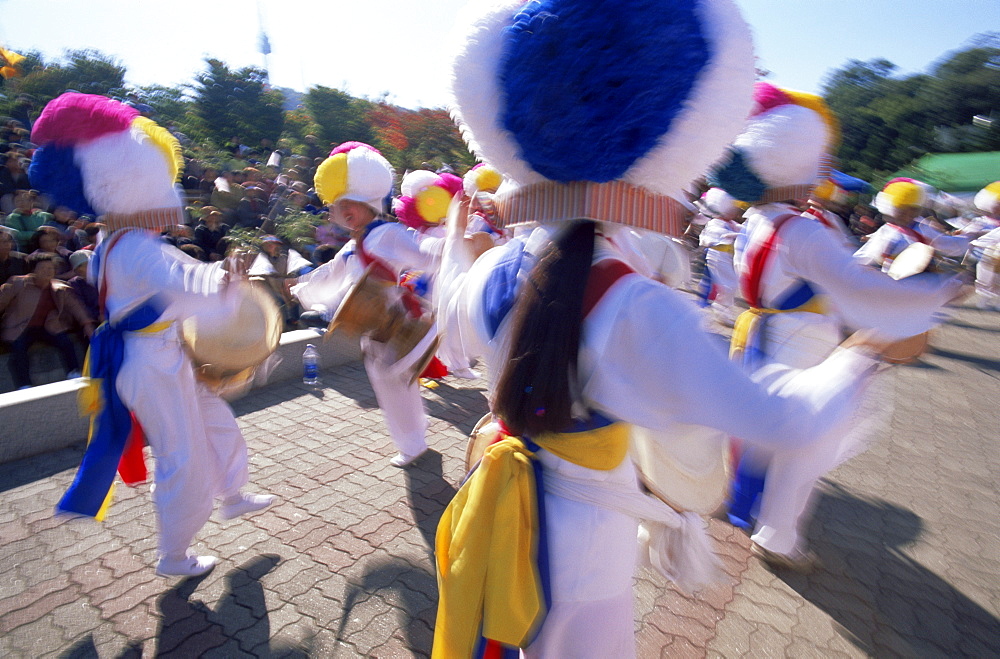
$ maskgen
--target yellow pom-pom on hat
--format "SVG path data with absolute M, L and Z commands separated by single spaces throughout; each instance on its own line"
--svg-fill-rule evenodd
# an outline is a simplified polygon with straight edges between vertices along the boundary
M 360 142 L 349 142 L 336 147 L 331 154 L 317 169 L 314 181 L 317 193 L 324 204 L 333 204 L 343 199 L 358 201 L 366 204 L 378 214 L 385 212 L 384 201 L 391 191 L 393 183 L 393 170 L 391 165 L 374 147 Z
M 166 159 L 172 182 L 176 182 L 184 168 L 182 150 L 179 141 L 167 130 L 147 117 L 139 116 L 133 120 L 132 125 L 142 130 L 149 138 Z
M 448 190 L 438 186 L 432 186 L 422 190 L 416 194 L 415 199 L 418 212 L 425 221 L 431 224 L 439 224 L 446 216 L 452 197 Z
M 347 192 L 348 168 L 347 153 L 340 153 L 329 157 L 320 164 L 316 171 L 314 183 L 316 191 L 322 202 L 327 205 L 335 203 Z
M 986 186 L 977 193 L 974 199 L 974 205 L 983 212 L 1000 215 L 1000 181 L 996 181 Z
M 885 188 L 884 192 L 887 197 L 896 207 L 915 206 L 923 206 L 925 195 L 922 187 L 915 183 L 907 182 L 897 182 L 889 185 Z
M 884 215 L 894 216 L 897 210 L 906 207 L 921 207 L 925 205 L 927 195 L 924 184 L 910 179 L 891 181 L 876 197 L 874 204 L 877 210 Z

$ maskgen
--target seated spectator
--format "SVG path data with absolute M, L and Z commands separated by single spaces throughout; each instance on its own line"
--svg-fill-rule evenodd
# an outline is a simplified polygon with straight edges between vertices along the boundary
M 190 245 L 194 244 L 194 234 L 191 228 L 183 223 L 165 228 L 161 235 L 161 240 L 175 247 L 180 248 L 186 245 Z
M 200 180 L 198 184 L 198 188 L 201 193 L 201 199 L 204 204 L 210 204 L 212 194 L 215 189 L 215 182 L 219 175 L 218 170 L 212 167 L 206 167 L 203 171 Z
M 207 262 L 208 260 L 207 256 L 204 250 L 198 246 L 192 243 L 187 243 L 189 244 L 179 245 L 178 249 L 198 261 Z M 222 242 L 224 242 L 224 238 Z
M 220 241 L 226 236 L 230 229 L 230 225 L 223 223 L 223 215 L 218 208 L 206 205 L 200 224 L 194 229 L 194 243 L 205 251 L 209 261 L 217 261 L 225 258 L 224 247 L 219 245 Z
M 40 254 L 53 254 L 56 258 L 56 276 L 61 279 L 70 279 L 73 275 L 69 260 L 71 252 L 61 245 L 61 234 L 54 228 L 50 226 L 41 226 L 34 233 L 29 244 L 29 256 Z
M 17 153 L 12 151 L 2 155 L 2 164 L 0 164 L 0 200 L 4 200 L 2 208 L 6 210 L 14 207 L 14 195 L 18 190 L 30 190 L 30 183 L 21 161 L 21 156 Z
M 233 172 L 226 170 L 215 180 L 215 187 L 211 195 L 211 205 L 217 208 L 222 214 L 226 222 L 232 224 L 236 223 L 236 210 L 239 202 L 246 194 L 244 187 L 238 183 Z
M 257 229 L 262 226 L 267 216 L 268 208 L 267 196 L 263 189 L 251 184 L 245 187 L 246 193 L 244 198 L 239 201 L 236 211 L 237 216 L 236 227 Z
M 316 267 L 318 267 L 332 260 L 339 251 L 340 248 L 331 244 L 319 244 L 313 252 L 313 262 Z
M 79 377 L 79 364 L 73 343 L 67 334 L 73 320 L 82 326 L 85 334 L 89 339 L 95 327 L 95 322 L 76 299 L 68 283 L 55 279 L 57 257 L 45 253 L 30 256 L 28 260 L 29 274 L 13 278 L 0 287 L 0 339 L 10 346 L 9 366 L 15 386 L 20 390 L 31 386 L 29 370 L 28 350 L 35 342 L 44 342 L 57 348 L 68 378 Z
M 65 206 L 57 206 L 54 210 L 51 219 L 47 220 L 44 225 L 55 228 L 60 234 L 60 244 L 71 252 L 81 248 L 76 236 L 77 228 L 76 224 L 78 219 L 76 212 Z
M 70 262 L 74 275 L 68 282 L 82 306 L 90 317 L 96 320 L 98 324 L 104 320 L 99 303 L 99 295 L 97 287 L 88 280 L 88 267 L 93 254 L 92 250 L 81 249 L 70 254 Z
M 105 228 L 103 224 L 92 222 L 88 222 L 82 230 L 81 249 L 86 249 L 91 250 L 95 249 L 100 232 Z
M 34 190 L 20 190 L 15 193 L 14 200 L 14 209 L 4 221 L 5 225 L 15 230 L 18 244 L 21 251 L 29 251 L 29 244 L 35 232 L 44 224 L 51 219 L 52 215 L 38 207 L 38 193 Z
M 15 244 L 13 235 L 4 231 L 0 231 L 0 285 L 6 283 L 11 277 L 23 275 L 27 273 L 27 256 L 24 254 L 15 250 Z

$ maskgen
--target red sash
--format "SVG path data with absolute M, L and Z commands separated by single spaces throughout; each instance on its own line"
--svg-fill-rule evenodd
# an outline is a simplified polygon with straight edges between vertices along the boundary
M 748 257 L 748 265 L 747 270 L 740 282 L 741 291 L 750 306 L 754 308 L 763 308 L 760 288 L 765 268 L 774 252 L 778 243 L 778 232 L 787 220 L 800 216 L 793 213 L 787 213 L 776 218 L 772 223 L 773 227 L 770 234 L 757 250 Z

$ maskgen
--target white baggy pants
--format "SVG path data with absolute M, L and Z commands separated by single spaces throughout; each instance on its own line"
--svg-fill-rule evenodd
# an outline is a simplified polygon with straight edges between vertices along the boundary
M 382 411 L 392 439 L 398 451 L 407 456 L 419 455 L 427 448 L 426 439 L 427 421 L 417 379 L 410 383 L 412 372 L 407 366 L 408 356 L 398 361 L 393 349 L 386 344 L 362 337 L 365 368 L 379 406 Z M 428 334 L 432 340 L 437 331 L 435 327 Z M 420 352 L 423 341 L 411 354 Z
M 237 495 L 248 479 L 248 460 L 246 444 L 229 405 L 195 378 L 193 365 L 183 349 L 174 326 L 157 333 L 132 332 L 125 335 L 125 352 L 123 365 L 116 386 L 126 406 L 133 411 L 142 426 L 156 461 L 153 496 L 160 528 L 159 551 L 162 556 L 181 557 L 213 511 L 214 499 Z

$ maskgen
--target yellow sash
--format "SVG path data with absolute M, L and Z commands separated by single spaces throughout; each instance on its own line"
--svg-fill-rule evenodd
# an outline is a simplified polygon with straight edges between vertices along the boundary
M 758 330 L 760 324 L 766 315 L 783 313 L 804 312 L 823 314 L 827 313 L 827 306 L 822 296 L 815 295 L 804 304 L 796 308 L 785 310 L 752 307 L 743 312 L 737 317 L 731 339 L 730 352 L 730 359 L 739 359 L 745 351 L 752 333 Z
M 479 466 L 458 492 L 442 515 L 436 537 L 439 601 L 432 656 L 437 659 L 469 657 L 473 651 L 482 627 L 482 636 L 513 646 L 524 647 L 533 639 L 545 614 L 545 604 L 537 562 L 538 526 L 536 491 L 531 452 L 520 438 L 505 436 L 502 440 L 487 447 Z M 584 432 L 547 435 L 535 440 L 537 444 L 561 458 L 586 468 L 608 471 L 620 465 L 628 452 L 628 424 L 615 423 L 608 426 Z

